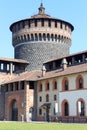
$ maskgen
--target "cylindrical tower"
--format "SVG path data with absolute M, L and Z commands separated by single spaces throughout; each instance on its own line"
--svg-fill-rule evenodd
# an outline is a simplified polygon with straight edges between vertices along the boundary
M 30 17 L 30 18 L 19 21 L 14 23 L 10 26 L 10 30 L 12 31 L 12 43 L 14 47 L 14 53 L 15 51 L 14 57 L 18 59 L 23 59 L 29 61 L 30 64 L 29 65 L 27 69 L 30 70 L 34 70 L 41 69 L 43 62 L 53 59 L 62 57 L 69 54 L 69 50 L 71 45 L 71 34 L 74 28 L 70 23 L 56 18 L 51 17 L 51 16 L 46 14 L 45 12 L 45 8 L 44 8 L 42 3 L 41 3 L 38 14 L 35 15 Z

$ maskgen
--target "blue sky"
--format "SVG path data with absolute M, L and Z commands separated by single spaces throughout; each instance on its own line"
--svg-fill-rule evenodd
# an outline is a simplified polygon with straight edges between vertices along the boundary
M 74 26 L 74 30 L 72 34 L 72 45 L 70 51 L 70 53 L 74 53 L 82 51 L 87 50 L 87 14 L 87 0 L 43 0 L 43 3 L 46 10 L 46 13 L 52 16 L 69 22 Z M 9 29 L 10 25 L 13 23 L 22 19 L 28 18 L 32 15 L 36 14 L 38 11 L 38 7 L 40 6 L 41 0 L 1 0 L 0 3 L 0 47 L 0 57 L 3 57 L 14 58 L 14 50 L 12 46 L 12 35 Z

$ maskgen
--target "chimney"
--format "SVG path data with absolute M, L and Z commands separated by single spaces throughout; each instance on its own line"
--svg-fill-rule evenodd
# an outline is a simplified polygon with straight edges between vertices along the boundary
M 45 66 L 43 64 L 42 69 L 42 77 L 45 76 L 46 70 Z
M 64 71 L 67 67 L 67 62 L 65 57 L 62 61 L 62 67 Z

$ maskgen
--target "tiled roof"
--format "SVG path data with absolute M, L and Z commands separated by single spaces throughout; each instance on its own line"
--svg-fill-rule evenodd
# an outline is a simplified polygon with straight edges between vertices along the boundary
M 18 74 L 14 77 L 13 77 L 9 80 L 3 83 L 4 84 L 11 83 L 19 81 L 30 80 L 32 81 L 37 79 L 39 76 L 40 74 L 41 76 L 41 71 L 37 70 L 39 71 L 35 71 L 27 72 L 29 71 L 19 74 Z
M 36 80 L 50 79 L 48 78 L 50 78 L 64 76 L 74 74 L 76 73 L 87 72 L 87 63 L 83 64 L 80 64 L 75 66 L 67 67 L 64 71 L 62 68 L 54 71 L 47 72 L 44 77 L 41 77 Z
M 5 83 L 10 81 L 11 80 L 17 76 L 15 75 L 8 74 L 6 73 L 2 73 L 1 71 L 0 76 L 0 86 L 1 84 L 5 84 Z
M 58 60 L 65 58 L 74 56 L 87 53 L 87 50 L 83 51 L 76 53 L 71 54 L 60 57 L 61 58 L 51 59 L 49 60 L 44 62 L 44 64 L 50 62 Z
M 12 62 L 21 63 L 27 63 L 28 65 L 29 62 L 25 60 L 19 59 L 6 58 L 2 58 L 1 56 L 0 61 Z
M 46 72 L 45 76 L 42 77 L 42 71 L 38 70 L 38 71 L 25 72 L 21 74 L 16 76 L 9 79 L 8 81 L 4 82 L 4 84 L 15 82 L 20 81 L 25 81 L 23 80 L 28 81 L 37 81 L 46 79 L 58 77 L 63 76 L 65 76 L 77 73 L 86 72 L 87 72 L 87 64 L 85 63 L 86 64 L 82 64 L 74 66 L 68 67 L 64 70 L 62 68 L 54 71 Z

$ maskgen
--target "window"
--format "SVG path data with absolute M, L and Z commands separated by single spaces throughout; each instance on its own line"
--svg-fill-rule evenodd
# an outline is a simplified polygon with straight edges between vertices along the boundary
M 60 24 L 60 29 L 62 29 L 62 21 Z
M 65 84 L 64 88 L 65 86 L 65 90 L 68 90 L 68 82 L 69 81 L 65 80 Z
M 53 108 L 54 114 L 55 116 L 56 114 L 55 107 Z
M 41 32 L 39 35 L 39 39 L 41 42 L 42 39 Z
M 55 26 L 57 29 L 57 21 L 55 21 Z
M 49 102 L 49 95 L 47 93 L 46 98 L 46 102 Z
M 47 34 L 47 40 L 50 41 L 50 34 Z
M 24 90 L 24 81 L 21 81 L 20 84 L 21 90 Z
M 35 41 L 38 41 L 38 36 L 35 32 Z
M 43 36 L 43 40 L 46 41 L 46 34 L 44 32 Z
M 54 35 L 52 33 L 51 35 L 51 39 L 53 42 L 54 38 Z
M 82 89 L 84 87 L 83 84 L 84 80 L 83 82 L 83 77 L 80 75 L 79 75 L 76 80 L 76 88 L 78 89 Z
M 42 109 L 39 109 L 39 115 L 42 115 Z
M 57 95 L 54 95 L 54 101 L 58 100 L 57 99 Z
M 53 90 L 57 90 L 57 82 L 55 81 L 53 81 Z
M 24 29 L 25 26 L 25 22 L 23 20 L 22 25 Z
M 42 101 L 42 97 L 40 95 L 39 100 L 41 103 Z
M 35 27 L 37 27 L 37 20 L 35 20 Z
M 78 101 L 78 107 L 77 105 L 78 109 L 78 115 L 81 116 L 85 116 L 85 104 L 83 100 L 84 99 L 82 99 Z
M 34 41 L 34 37 L 32 33 L 31 36 L 31 40 Z
M 41 22 L 42 26 L 44 26 L 44 20 L 43 18 Z
M 18 82 L 16 82 L 15 85 L 15 90 L 18 90 Z
M 62 91 L 66 91 L 69 90 L 69 84 L 68 79 L 69 78 L 65 77 L 62 82 Z
M 81 77 L 79 80 L 79 88 L 83 88 L 83 81 Z
M 29 19 L 28 23 L 29 29 L 30 27 L 30 21 Z
M 49 20 L 48 23 L 48 27 L 51 27 L 51 20 Z
M 13 83 L 11 83 L 10 86 L 10 91 L 13 91 Z
M 8 84 L 6 84 L 6 92 L 8 92 Z
M 62 103 L 62 115 L 65 116 L 69 116 L 69 105 L 67 101 L 68 100 L 64 100 Z
M 38 87 L 38 91 L 41 92 L 42 90 L 42 85 L 41 83 Z
M 49 82 L 47 82 L 46 85 L 46 89 L 44 90 L 48 91 L 49 89 Z

